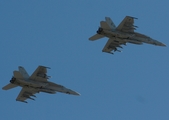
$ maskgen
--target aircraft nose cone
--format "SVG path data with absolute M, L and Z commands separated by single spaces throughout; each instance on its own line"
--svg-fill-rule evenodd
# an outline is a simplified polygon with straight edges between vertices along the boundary
M 156 40 L 154 40 L 154 44 L 158 46 L 167 46 L 161 42 L 160 42 Z
M 159 41 L 157 45 L 162 46 L 164 46 L 165 48 L 166 45 L 160 42 Z
M 79 95 L 81 94 L 72 90 L 69 90 L 69 94 L 81 96 Z
M 80 96 L 82 94 L 75 92 L 75 96 L 76 95 Z
M 167 46 L 165 44 L 161 43 L 161 46 Z
M 81 96 L 80 95 L 78 92 L 72 91 L 72 94 L 75 95 Z

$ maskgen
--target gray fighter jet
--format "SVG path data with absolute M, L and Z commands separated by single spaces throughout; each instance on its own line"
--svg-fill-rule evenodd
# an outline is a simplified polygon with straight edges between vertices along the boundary
M 49 76 L 47 76 L 47 68 L 49 68 L 50 67 L 39 66 L 30 77 L 23 67 L 19 66 L 19 71 L 13 71 L 14 76 L 12 78 L 10 81 L 10 83 L 2 88 L 4 90 L 8 90 L 15 87 L 19 86 L 23 88 L 22 89 L 19 94 L 17 98 L 16 97 L 16 101 L 24 102 L 26 103 L 28 102 L 24 100 L 28 99 L 35 100 L 35 99 L 31 97 L 37 97 L 34 94 L 41 92 L 49 93 L 51 94 L 55 94 L 56 92 L 60 92 L 68 94 L 76 95 L 80 95 L 80 94 L 76 92 L 61 85 L 53 83 L 54 82 L 50 82 L 47 80 L 51 77 Z
M 145 35 L 138 33 L 134 31 L 134 30 L 138 27 L 134 25 L 134 19 L 138 19 L 137 18 L 128 16 L 126 16 L 120 24 L 116 27 L 112 20 L 108 17 L 105 17 L 105 21 L 102 21 L 101 20 L 99 29 L 97 30 L 97 34 L 96 34 L 88 39 L 92 41 L 105 37 L 108 37 L 109 39 L 105 46 L 104 47 L 102 51 L 103 52 L 105 52 L 113 54 L 112 50 L 113 52 L 117 51 L 122 52 L 116 48 L 122 48 L 121 44 L 122 45 L 126 45 L 126 43 L 129 43 L 141 45 L 141 44 L 146 43 L 155 45 L 160 46 L 166 46 L 166 45 Z

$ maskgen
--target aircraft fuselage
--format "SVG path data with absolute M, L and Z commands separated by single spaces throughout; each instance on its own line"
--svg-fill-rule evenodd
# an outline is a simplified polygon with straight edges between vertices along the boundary
M 121 42 L 127 42 L 135 44 L 141 44 L 145 43 L 161 46 L 165 46 L 164 44 L 147 36 L 146 35 L 135 32 L 133 33 L 128 33 L 115 30 L 114 31 L 102 29 L 103 28 L 99 28 L 97 32 L 97 33 L 105 36 L 109 38 L 113 38 L 117 39 L 117 42 L 123 41 Z
M 52 82 L 47 81 L 47 82 L 40 81 L 28 80 L 24 80 L 20 79 L 12 78 L 13 79 L 9 81 L 13 84 L 19 85 L 17 86 L 32 88 L 40 92 L 50 93 L 51 94 L 55 94 L 56 92 L 60 92 L 70 94 L 78 95 L 80 94 L 76 92 L 71 90 L 72 89 L 67 89 L 67 88 L 61 85 L 57 84 L 56 84 Z

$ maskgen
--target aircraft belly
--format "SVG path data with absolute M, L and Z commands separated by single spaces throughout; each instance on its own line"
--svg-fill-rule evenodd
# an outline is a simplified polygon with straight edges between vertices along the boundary
M 109 38 L 117 38 L 124 39 L 128 38 L 133 37 L 133 34 L 130 34 L 118 32 L 106 31 L 104 31 L 104 34 L 102 34 Z
M 49 82 L 48 85 L 47 85 L 43 88 L 48 90 L 55 91 L 59 91 L 60 92 L 64 90 L 64 87 L 61 85 L 56 84 L 51 82 Z
M 136 44 L 140 44 L 138 45 L 142 44 L 143 41 L 140 40 L 136 38 L 131 38 L 129 39 L 125 39 L 125 41 L 131 43 Z
M 23 87 L 25 86 L 38 87 L 45 86 L 47 84 L 43 84 L 39 82 L 29 81 L 21 80 L 17 80 L 17 84 Z
M 55 91 L 59 91 L 59 92 L 63 90 L 63 88 L 59 87 L 58 87 L 51 86 L 47 87 Z
M 55 94 L 57 92 L 55 90 L 47 88 L 43 88 L 39 89 L 39 91 L 51 94 Z
M 138 41 L 146 43 L 150 44 L 154 44 L 154 40 L 153 40 L 150 38 L 139 38 L 141 37 L 137 38 L 137 40 L 140 40 Z
M 133 41 L 130 40 L 126 42 L 139 45 L 144 44 L 141 42 L 135 41 L 131 40 Z

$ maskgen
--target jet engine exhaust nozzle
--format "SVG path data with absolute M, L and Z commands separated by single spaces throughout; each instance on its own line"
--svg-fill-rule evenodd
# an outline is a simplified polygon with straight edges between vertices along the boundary
M 103 28 L 99 27 L 99 29 L 97 31 L 98 35 L 99 33 L 100 35 L 103 30 Z

